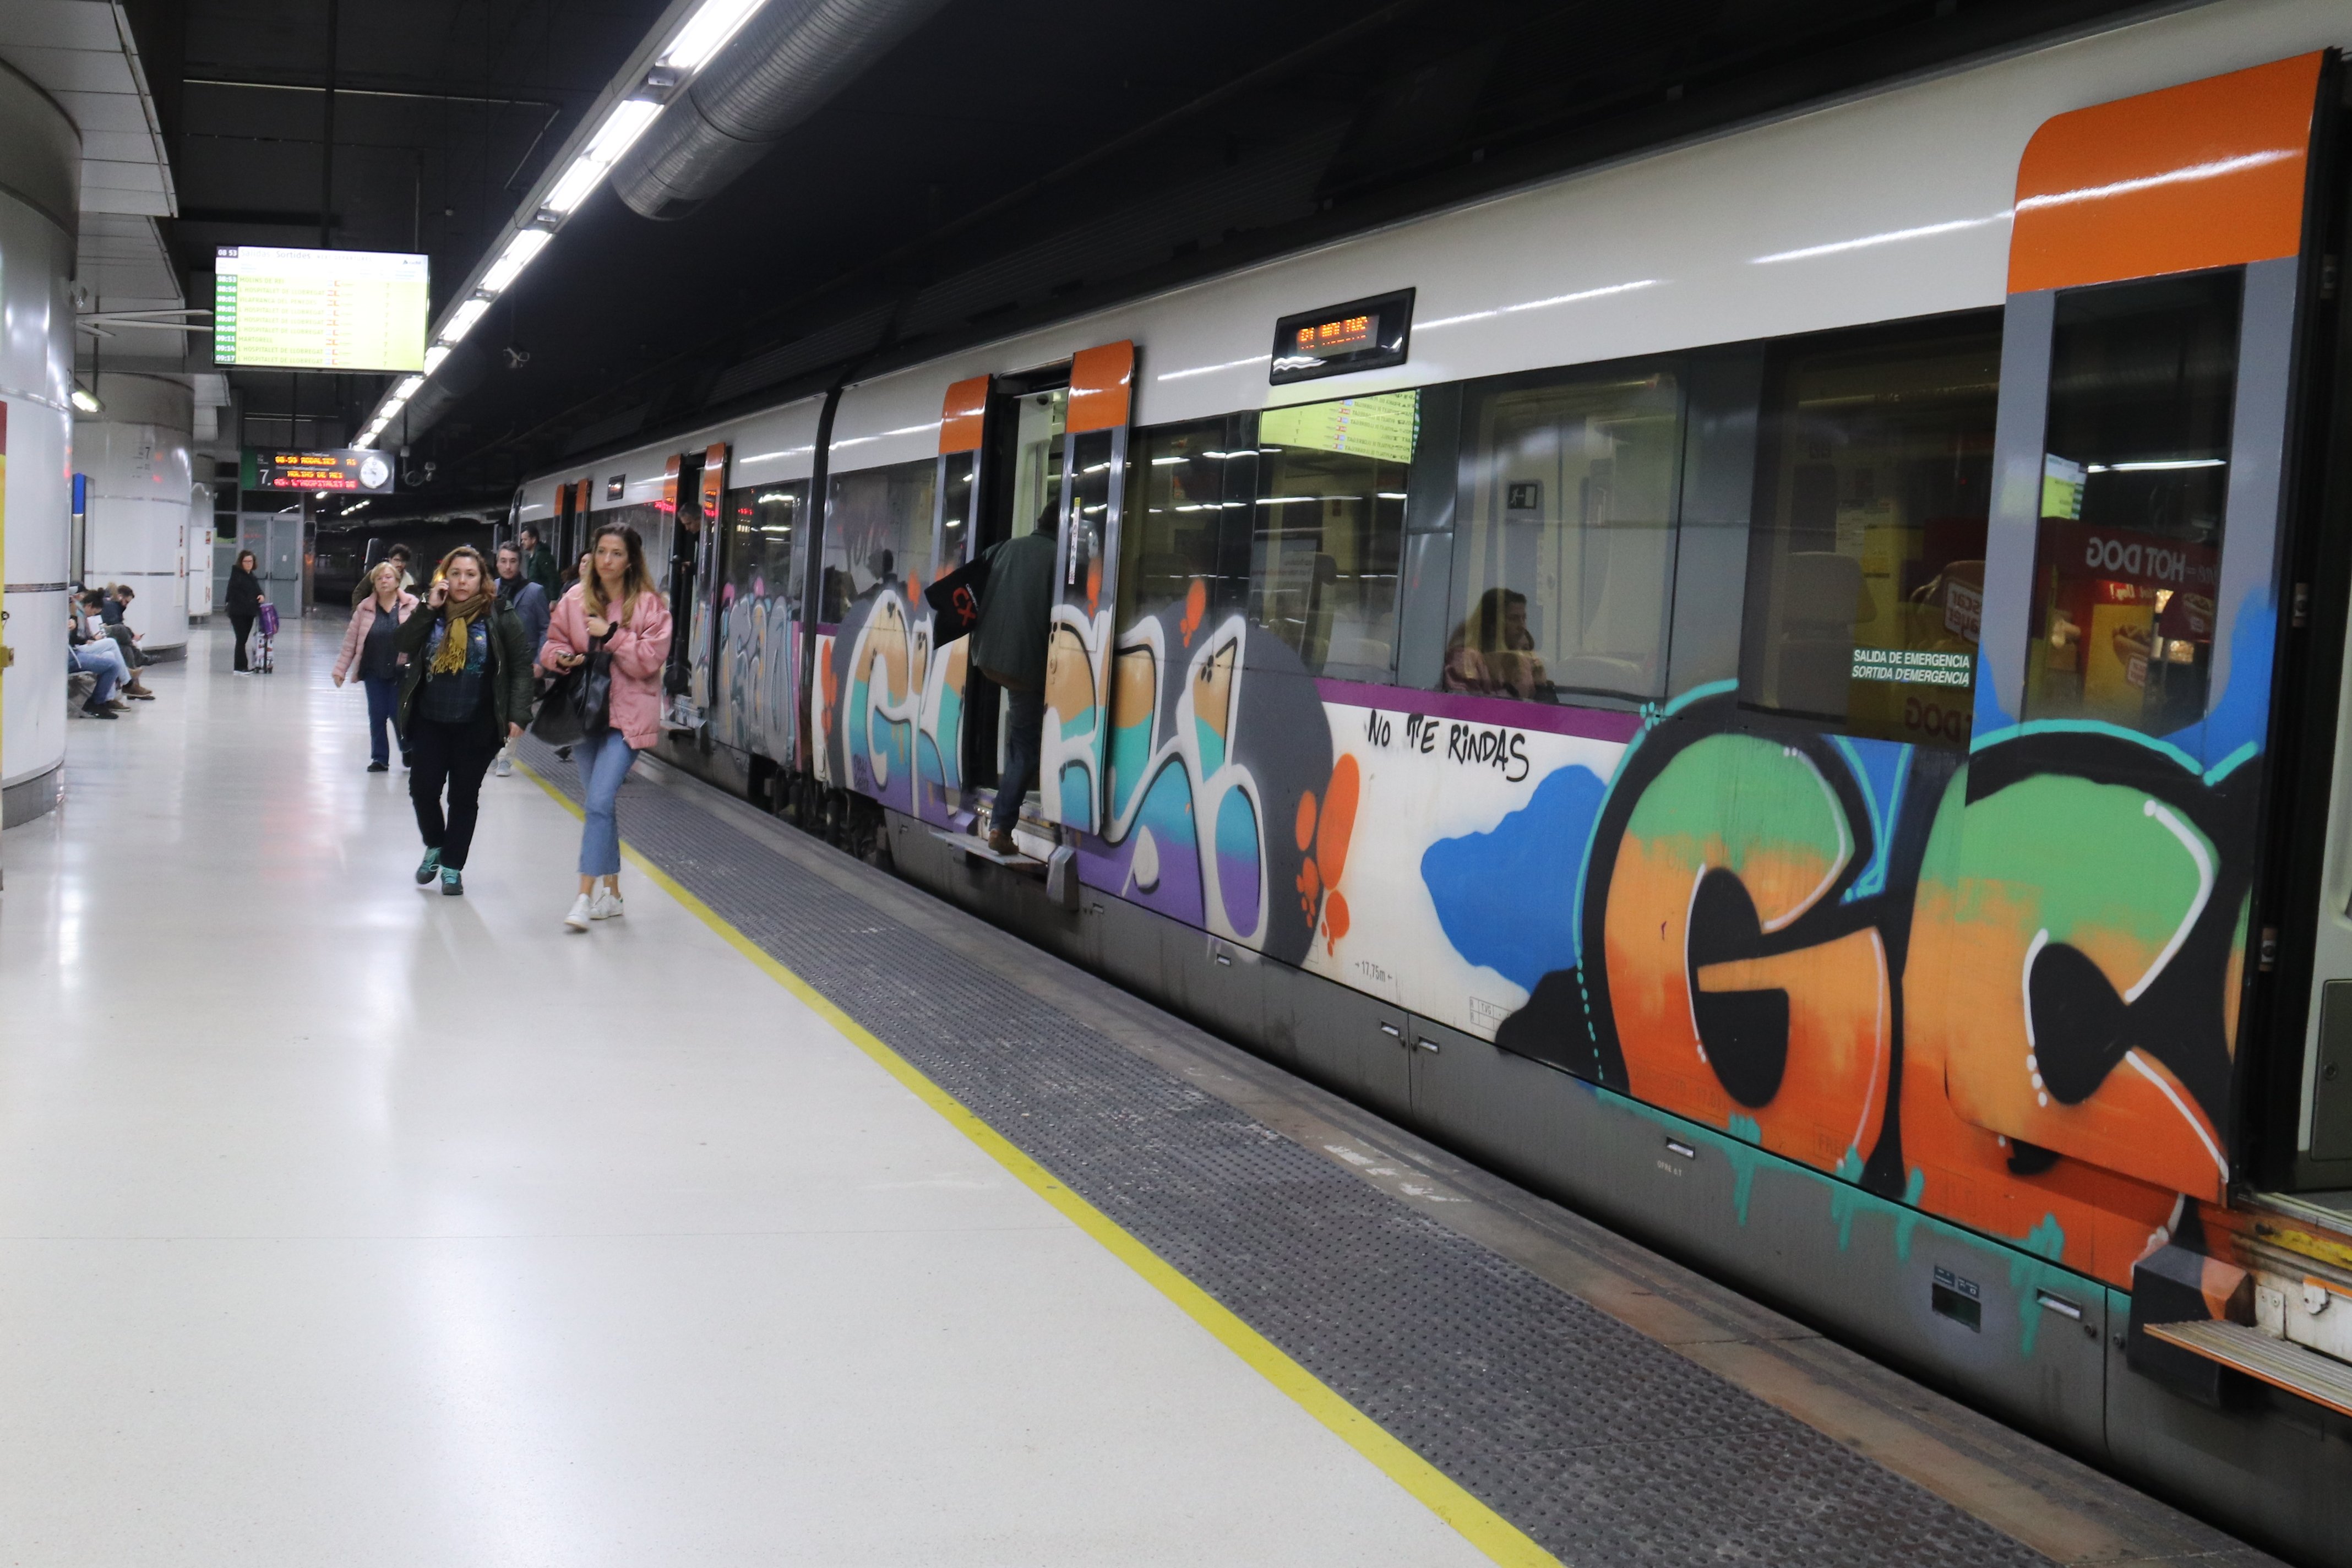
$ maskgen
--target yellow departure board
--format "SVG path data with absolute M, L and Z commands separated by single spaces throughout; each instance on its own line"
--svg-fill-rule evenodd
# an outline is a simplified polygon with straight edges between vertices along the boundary
M 428 258 L 423 255 L 283 247 L 223 247 L 216 251 L 214 330 L 215 363 L 344 371 L 423 371 L 429 303 Z

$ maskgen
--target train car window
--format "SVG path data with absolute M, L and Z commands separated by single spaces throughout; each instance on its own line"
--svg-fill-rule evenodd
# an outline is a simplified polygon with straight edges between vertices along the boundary
M 803 479 L 731 490 L 725 499 L 719 549 L 716 645 L 710 663 L 711 712 L 716 738 L 744 751 L 781 757 L 789 740 L 789 637 L 795 615 L 796 552 L 807 508 L 809 482 Z
M 1230 424 L 1224 418 L 1138 431 L 1130 448 L 1130 502 L 1126 523 L 1126 559 L 1121 576 L 1125 626 L 1187 603 L 1199 584 L 1204 618 L 1212 623 L 1240 609 L 1246 603 L 1250 552 L 1250 494 L 1242 483 L 1227 497 L 1227 471 L 1236 455 L 1255 458 L 1254 449 L 1239 455 L 1228 452 Z
M 1683 385 L 1678 369 L 1639 366 L 1566 377 L 1522 378 L 1465 389 L 1462 500 L 1457 526 L 1453 616 L 1441 685 L 1446 690 L 1550 702 L 1589 692 L 1644 700 L 1664 695 L 1683 435 Z
M 1418 437 L 1419 393 L 1405 391 L 1268 410 L 1259 416 L 1247 608 L 1251 619 L 1292 647 L 1311 672 L 1339 679 L 1388 683 L 1395 669 L 1398 593 L 1408 486 Z
M 1849 734 L 1963 749 L 1972 720 L 2000 362 L 1998 321 L 1958 328 L 1948 323 L 1887 335 L 1782 345 L 1768 374 L 1765 431 L 1749 560 L 1741 698 L 1750 706 L 1830 721 Z
M 852 605 L 887 584 L 899 584 L 929 573 L 938 460 L 928 458 L 907 463 L 834 475 L 829 482 L 819 613 L 821 624 L 837 624 Z
M 2097 720 L 2148 733 L 2170 732 L 2204 716 L 2231 450 L 2242 275 L 2232 270 L 2065 291 L 2056 300 L 2024 716 Z

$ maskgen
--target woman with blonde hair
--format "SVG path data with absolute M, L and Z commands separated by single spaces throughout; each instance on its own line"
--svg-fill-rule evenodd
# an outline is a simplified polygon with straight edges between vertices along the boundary
M 585 796 L 577 894 L 563 921 L 572 931 L 585 931 L 591 922 L 624 913 L 619 887 L 620 857 L 616 814 L 617 794 L 639 751 L 652 747 L 661 736 L 659 680 L 673 637 L 671 615 L 646 566 L 642 539 L 634 527 L 606 523 L 594 535 L 588 567 L 553 610 L 541 658 L 550 670 L 570 670 L 601 655 L 609 674 L 609 696 L 603 719 L 572 749 Z
M 421 602 L 401 587 L 403 571 L 398 562 L 388 560 L 378 563 L 370 574 L 370 592 L 355 607 L 331 673 L 333 683 L 340 688 L 355 670 L 366 692 L 371 757 L 368 772 L 388 772 L 390 749 L 386 731 L 396 731 L 395 715 L 403 658 L 394 644 L 398 626 L 409 619 Z M 409 759 L 405 738 L 401 742 L 404 763 Z
M 439 879 L 444 896 L 460 896 L 485 774 L 499 748 L 530 720 L 534 688 L 530 650 L 520 620 L 496 593 L 487 563 L 473 546 L 458 546 L 439 563 L 422 610 L 397 625 L 394 647 L 408 657 L 399 693 L 400 728 L 411 754 L 410 793 L 425 853 L 415 875 L 420 886 Z

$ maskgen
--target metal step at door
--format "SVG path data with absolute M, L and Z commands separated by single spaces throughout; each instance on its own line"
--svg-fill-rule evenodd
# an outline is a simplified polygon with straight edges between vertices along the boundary
M 2257 1327 L 2219 1321 L 2206 1321 L 2149 1325 L 2144 1331 L 2149 1336 L 2352 1417 L 2352 1365 L 2273 1336 Z

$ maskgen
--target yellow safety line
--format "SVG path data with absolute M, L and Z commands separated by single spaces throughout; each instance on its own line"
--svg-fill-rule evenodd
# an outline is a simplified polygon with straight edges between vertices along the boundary
M 623 844 L 625 858 L 720 938 L 775 980 L 996 1162 L 1150 1283 L 1225 1346 L 1494 1561 L 1513 1568 L 1560 1568 L 1558 1559 L 1351 1405 L 1100 1210 L 1069 1189 L 975 1113 L 629 845 Z M 519 761 L 515 765 L 577 818 L 583 810 L 536 771 Z

